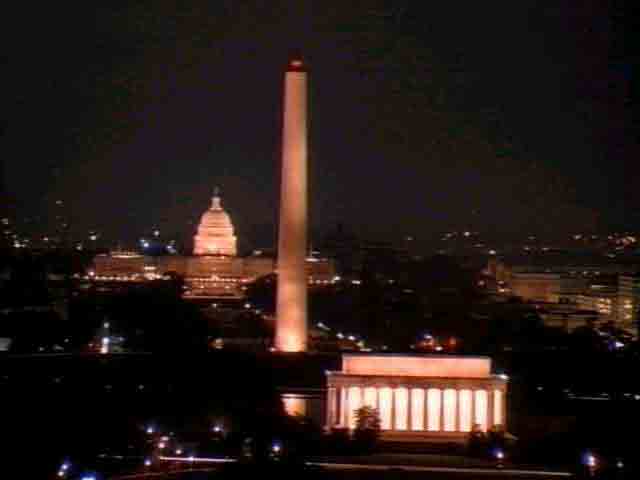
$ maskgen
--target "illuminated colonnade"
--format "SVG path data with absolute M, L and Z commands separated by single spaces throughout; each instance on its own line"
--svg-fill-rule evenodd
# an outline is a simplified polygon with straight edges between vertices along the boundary
M 467 376 L 448 376 L 452 374 L 465 374 L 464 370 L 457 372 L 440 359 L 452 360 L 450 356 L 404 356 L 413 362 L 418 358 L 429 375 L 421 375 L 420 369 L 402 370 L 402 361 L 397 364 L 402 375 L 396 375 L 385 365 L 385 374 L 380 375 L 372 371 L 349 372 L 349 365 L 340 372 L 328 372 L 327 428 L 339 427 L 353 429 L 356 423 L 355 411 L 364 405 L 378 409 L 382 432 L 430 435 L 449 434 L 454 436 L 469 433 L 476 424 L 485 431 L 495 425 L 506 425 L 506 393 L 507 381 L 505 376 L 494 376 L 490 374 L 490 360 L 482 357 L 454 357 L 463 363 L 479 360 L 489 366 L 482 371 L 467 371 Z M 345 364 L 357 357 L 359 362 L 367 362 L 367 355 L 350 355 Z M 393 361 L 398 363 L 399 356 L 393 355 Z
M 333 407 L 329 409 L 329 425 L 355 428 L 355 411 L 365 405 L 379 410 L 382 430 L 411 431 L 469 432 L 475 423 L 486 431 L 491 425 L 503 424 L 505 416 L 503 410 L 503 389 L 492 389 L 450 388 L 380 387 L 351 386 L 330 389 L 330 397 Z

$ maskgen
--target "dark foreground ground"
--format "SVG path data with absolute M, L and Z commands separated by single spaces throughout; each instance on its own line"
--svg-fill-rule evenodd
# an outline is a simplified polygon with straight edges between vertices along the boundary
M 141 435 L 141 429 L 151 421 L 186 433 L 206 429 L 215 418 L 231 419 L 246 430 L 265 418 L 277 417 L 283 413 L 278 390 L 282 387 L 322 388 L 326 371 L 340 368 L 338 355 L 291 357 L 220 352 L 212 354 L 174 357 L 146 355 L 98 356 L 52 356 L 0 357 L 0 426 L 5 446 L 0 457 L 5 478 L 53 478 L 62 459 L 94 456 L 100 452 L 120 452 Z M 522 441 L 512 460 L 519 465 L 537 465 L 550 470 L 568 470 L 588 447 L 612 457 L 623 456 L 635 461 L 635 442 L 628 442 L 640 429 L 640 389 L 615 378 L 637 379 L 636 373 L 622 372 L 613 365 L 572 358 L 570 363 L 561 359 L 535 357 L 526 362 L 522 359 L 505 363 L 511 376 L 509 400 L 509 427 Z M 321 478 L 451 478 L 460 475 L 473 478 L 504 478 L 505 473 L 374 471 L 321 471 L 304 474 Z M 590 397 L 597 393 L 599 400 L 580 401 L 572 397 Z M 216 472 L 216 477 L 240 473 Z M 593 392 L 584 389 L 591 384 Z
M 554 478 L 572 478 L 567 475 L 554 472 L 532 472 L 512 470 L 488 469 L 466 470 L 456 471 L 445 467 L 441 470 L 435 469 L 415 469 L 394 467 L 377 469 L 369 469 L 365 467 L 343 466 L 324 467 L 318 466 L 311 466 L 300 468 L 276 467 L 265 468 L 238 466 L 224 468 L 206 468 L 194 467 L 191 471 L 175 472 L 161 476 L 125 475 L 112 479 L 131 480 L 149 478 L 165 478 L 169 480 L 239 479 L 252 478 L 303 478 L 311 480 L 330 480 L 341 478 L 357 480 L 398 479 L 452 479 L 463 478 L 501 479 L 514 478 L 526 480 Z

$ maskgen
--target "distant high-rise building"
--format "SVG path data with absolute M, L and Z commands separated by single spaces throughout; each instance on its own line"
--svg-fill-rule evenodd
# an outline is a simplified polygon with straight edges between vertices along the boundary
M 638 325 L 640 310 L 640 274 L 628 275 L 623 275 L 618 276 L 618 321 L 620 326 L 624 328 L 632 331 L 637 334 L 638 330 Z

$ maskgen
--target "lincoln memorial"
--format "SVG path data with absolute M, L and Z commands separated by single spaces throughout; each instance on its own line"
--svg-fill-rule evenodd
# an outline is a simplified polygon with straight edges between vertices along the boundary
M 342 372 L 327 372 L 327 428 L 355 428 L 356 410 L 364 406 L 376 408 L 379 412 L 383 438 L 408 439 L 462 439 L 476 425 L 485 431 L 495 425 L 506 426 L 506 404 L 507 376 L 491 374 L 491 359 L 487 357 L 471 356 L 384 354 L 343 354 Z

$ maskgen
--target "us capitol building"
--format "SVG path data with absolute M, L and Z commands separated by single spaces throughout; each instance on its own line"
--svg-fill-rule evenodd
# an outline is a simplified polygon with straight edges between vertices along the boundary
M 134 252 L 114 251 L 108 254 L 97 255 L 87 275 L 88 279 L 98 282 L 139 282 L 164 278 L 172 274 L 181 275 L 185 280 L 185 297 L 202 298 L 241 298 L 243 294 L 243 286 L 276 271 L 276 258 L 256 254 L 246 257 L 237 257 L 237 239 L 231 219 L 228 213 L 223 209 L 220 196 L 216 190 L 212 199 L 210 208 L 203 213 L 194 238 L 193 256 L 172 255 L 153 257 Z M 327 285 L 336 281 L 335 267 L 332 260 L 308 256 L 306 265 L 309 287 Z

